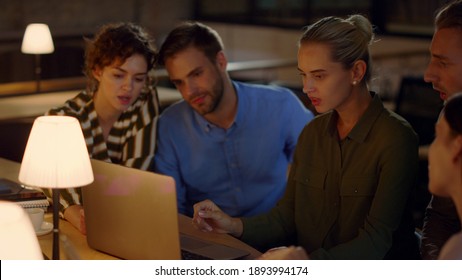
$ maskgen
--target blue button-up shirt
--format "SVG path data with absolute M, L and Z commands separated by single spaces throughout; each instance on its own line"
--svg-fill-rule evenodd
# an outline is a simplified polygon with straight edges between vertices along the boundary
M 234 122 L 230 128 L 224 129 L 210 123 L 197 113 L 183 100 L 166 109 L 159 119 L 157 151 L 154 160 L 154 171 L 171 176 L 175 178 L 179 212 L 191 216 L 194 204 L 205 199 L 211 199 L 224 211 L 232 216 L 250 216 L 266 212 L 275 205 L 284 193 L 287 171 L 299 135 L 305 125 L 314 117 L 290 90 L 278 87 L 232 82 L 237 93 L 238 103 L 237 114 Z

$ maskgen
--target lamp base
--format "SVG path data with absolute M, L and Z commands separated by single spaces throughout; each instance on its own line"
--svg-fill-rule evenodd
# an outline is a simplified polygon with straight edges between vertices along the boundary
M 59 198 L 60 194 L 59 189 L 52 188 L 53 209 L 53 244 L 52 259 L 55 260 L 59 260 L 60 258 L 59 243 Z

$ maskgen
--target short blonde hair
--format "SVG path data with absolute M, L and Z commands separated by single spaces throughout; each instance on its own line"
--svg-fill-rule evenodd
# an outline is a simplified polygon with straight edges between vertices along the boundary
M 328 44 L 331 48 L 332 52 L 331 54 L 333 61 L 338 62 L 344 65 L 345 69 L 350 69 L 357 60 L 362 60 L 366 63 L 367 67 L 364 80 L 369 81 L 371 77 L 371 61 L 369 48 L 374 38 L 374 34 L 372 26 L 368 19 L 361 15 L 352 15 L 346 19 L 332 16 L 324 18 L 305 28 L 303 34 L 299 40 L 299 46 L 306 43 L 311 42 L 323 43 Z

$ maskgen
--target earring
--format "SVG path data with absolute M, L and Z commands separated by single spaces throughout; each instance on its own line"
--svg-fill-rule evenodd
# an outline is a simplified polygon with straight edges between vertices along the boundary
M 357 81 L 355 80 L 351 83 L 354 85 L 358 84 L 357 83 Z

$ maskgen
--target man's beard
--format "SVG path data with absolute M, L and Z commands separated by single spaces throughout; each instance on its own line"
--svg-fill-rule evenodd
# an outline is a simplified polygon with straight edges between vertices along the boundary
M 220 75 L 216 80 L 216 82 L 213 86 L 211 91 L 205 96 L 207 96 L 211 98 L 211 102 L 209 106 L 205 107 L 206 108 L 197 107 L 196 110 L 199 114 L 203 116 L 214 112 L 222 101 L 224 93 L 224 85 L 223 80 Z

